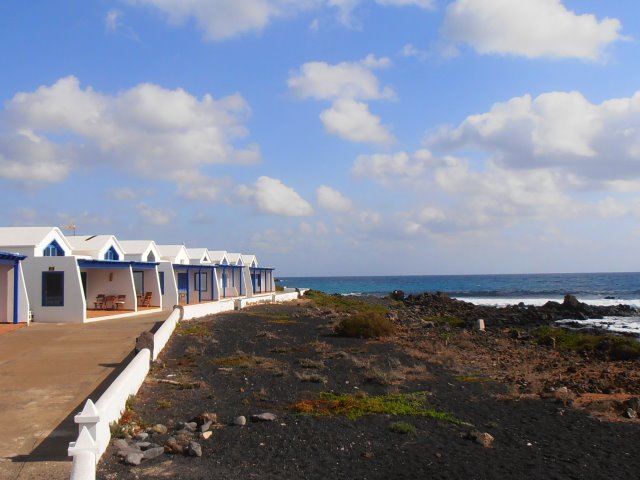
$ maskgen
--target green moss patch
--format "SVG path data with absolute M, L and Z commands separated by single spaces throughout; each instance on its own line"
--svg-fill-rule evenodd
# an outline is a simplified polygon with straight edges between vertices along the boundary
M 294 409 L 300 414 L 316 416 L 344 416 L 350 419 L 355 420 L 366 415 L 383 415 L 406 416 L 427 417 L 459 424 L 464 423 L 449 413 L 435 410 L 424 405 L 429 392 L 418 392 L 403 394 L 389 394 L 377 396 L 370 396 L 365 393 L 347 394 L 337 394 L 325 392 L 313 399 L 302 399 L 294 405 Z

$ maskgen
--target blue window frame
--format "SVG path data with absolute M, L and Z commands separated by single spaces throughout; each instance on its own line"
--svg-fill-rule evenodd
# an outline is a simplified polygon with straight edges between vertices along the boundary
M 109 248 L 105 254 L 104 259 L 107 260 L 119 260 L 119 256 L 117 252 L 113 246 Z
M 43 252 L 43 256 L 65 256 L 64 250 L 62 249 L 56 240 L 54 240 L 46 247 L 45 247 Z
M 64 272 L 42 272 L 42 307 L 51 307 L 64 306 Z
M 194 272 L 194 289 L 197 291 L 207 291 L 208 287 L 207 272 L 203 272 L 199 273 L 198 272 Z M 202 281 L 202 285 L 200 285 L 199 277 Z
M 158 272 L 159 278 L 161 295 L 164 295 L 165 291 L 165 286 L 164 281 L 165 277 L 164 276 L 164 272 Z
M 186 292 L 188 288 L 188 274 L 185 272 L 179 272 L 177 275 L 178 290 L 184 292 Z

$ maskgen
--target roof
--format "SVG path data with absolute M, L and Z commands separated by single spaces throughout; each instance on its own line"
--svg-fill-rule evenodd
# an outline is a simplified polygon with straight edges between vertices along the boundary
M 227 258 L 229 263 L 235 265 L 237 265 L 241 260 L 242 262 L 242 257 L 241 253 L 235 253 L 227 252 Z
M 181 249 L 186 249 L 184 245 L 157 245 L 158 249 L 160 252 L 162 256 L 175 256 L 179 254 Z
M 124 251 L 114 235 L 86 235 L 84 236 L 68 236 L 66 237 L 72 248 L 75 254 L 80 253 L 94 253 L 102 250 L 111 242 L 120 250 Z
M 64 234 L 56 227 L 0 227 L 0 245 L 13 246 L 32 246 L 34 247 L 40 244 L 46 236 L 50 234 L 52 230 L 56 230 L 62 238 L 65 238 Z
M 0 260 L 23 260 L 27 257 L 25 255 L 15 254 L 0 251 Z
M 210 257 L 207 249 L 205 248 L 191 248 L 187 249 L 188 256 L 191 258 L 189 259 L 201 261 L 205 260 L 206 262 L 210 262 Z
M 252 266 L 253 263 L 256 263 L 253 266 L 257 267 L 258 263 L 257 259 L 255 255 L 243 254 L 242 255 L 243 261 L 246 266 Z
M 124 251 L 125 254 L 142 254 L 146 252 L 150 245 L 155 242 L 152 240 L 120 240 L 119 242 Z
M 215 251 L 209 250 L 209 255 L 211 259 L 212 262 L 216 264 L 220 264 L 226 259 L 228 263 L 227 251 Z

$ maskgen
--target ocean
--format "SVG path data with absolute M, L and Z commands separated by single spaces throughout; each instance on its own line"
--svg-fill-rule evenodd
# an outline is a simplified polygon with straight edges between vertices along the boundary
M 581 302 L 596 305 L 628 304 L 640 310 L 640 273 L 630 272 L 628 273 L 589 273 L 460 275 L 382 276 L 295 277 L 279 277 L 278 285 L 289 287 L 310 288 L 328 293 L 335 293 L 347 295 L 385 295 L 394 290 L 403 290 L 405 294 L 427 292 L 444 292 L 453 297 L 476 304 L 502 306 L 523 302 L 527 304 L 541 305 L 551 300 L 561 302 L 565 294 L 575 295 Z M 585 321 L 585 325 L 592 326 L 613 331 L 633 333 L 640 335 L 640 312 L 638 317 L 623 318 L 609 317 L 597 321 L 593 320 Z

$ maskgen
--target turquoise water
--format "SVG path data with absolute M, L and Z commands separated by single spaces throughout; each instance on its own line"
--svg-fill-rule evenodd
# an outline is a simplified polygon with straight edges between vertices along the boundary
M 517 299 L 558 300 L 568 293 L 590 303 L 611 303 L 612 299 L 621 299 L 627 301 L 615 303 L 640 303 L 640 273 L 581 273 L 579 274 L 532 274 L 496 275 L 431 275 L 421 276 L 301 277 L 281 277 L 279 285 L 290 287 L 302 287 L 316 289 L 327 293 L 384 295 L 396 289 L 409 293 L 432 292 L 441 291 L 457 298 L 484 300 L 488 303 L 498 303 L 502 300 Z

